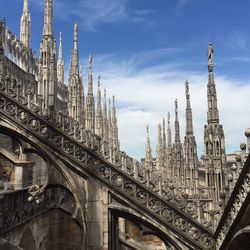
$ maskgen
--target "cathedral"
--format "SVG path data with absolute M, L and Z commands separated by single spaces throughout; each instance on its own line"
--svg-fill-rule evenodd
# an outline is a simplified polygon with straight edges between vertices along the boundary
M 94 58 L 89 54 L 87 82 L 85 85 L 82 67 L 79 62 L 78 23 L 72 24 L 73 34 L 68 77 L 66 76 L 63 53 L 63 36 L 61 32 L 58 46 L 54 37 L 53 22 L 53 0 L 44 0 L 44 23 L 38 59 L 31 48 L 31 18 L 28 0 L 23 0 L 23 10 L 20 23 L 20 36 L 13 34 L 8 27 L 5 19 L 0 20 L 0 221 L 0 250 L 13 250 L 17 249 L 32 250 L 135 250 L 242 249 L 249 249 L 250 220 L 248 214 L 250 207 L 250 159 L 248 155 L 250 147 L 250 128 L 245 131 L 247 142 L 240 145 L 240 151 L 226 156 L 223 126 L 220 123 L 213 63 L 213 45 L 208 43 L 207 56 L 208 82 L 207 87 L 207 122 L 204 126 L 204 154 L 199 160 L 193 122 L 189 81 L 185 80 L 186 112 L 186 128 L 183 140 L 180 135 L 179 110 L 177 98 L 175 102 L 174 132 L 172 141 L 171 119 L 170 114 L 158 126 L 158 140 L 155 159 L 152 155 L 149 126 L 146 127 L 145 157 L 139 162 L 120 149 L 120 142 L 118 134 L 118 117 L 116 109 L 115 96 L 109 99 L 105 88 L 102 92 L 100 75 L 98 79 L 96 96 L 93 92 L 93 72 Z

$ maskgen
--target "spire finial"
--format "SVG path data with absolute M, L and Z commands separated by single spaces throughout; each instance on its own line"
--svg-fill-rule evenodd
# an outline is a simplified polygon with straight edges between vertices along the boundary
M 213 61 L 213 47 L 211 42 L 209 42 L 208 46 L 208 50 L 207 54 L 208 58 L 208 65 L 212 65 L 213 63 L 212 59 Z
M 162 128 L 160 122 L 157 127 L 158 127 L 158 145 L 162 146 Z
M 77 47 L 78 37 L 78 25 L 76 22 L 74 25 L 74 49 L 77 50 L 77 49 L 78 45 Z
M 28 5 L 28 0 L 24 0 L 23 5 L 23 11 L 20 24 L 20 41 L 28 48 L 30 48 L 30 44 L 31 28 L 31 20 Z
M 178 101 L 176 97 L 175 102 L 175 114 L 178 121 Z
M 168 147 L 171 147 L 172 143 L 171 133 L 170 120 L 170 114 L 168 111 L 168 130 L 167 128 L 168 134 Z
M 28 4 L 28 0 L 24 0 L 23 9 L 23 13 L 28 13 L 29 11 Z
M 93 58 L 92 54 L 89 54 L 89 69 L 92 69 L 92 64 Z
M 112 100 L 112 119 L 116 119 L 116 113 L 115 100 L 115 95 L 113 95 Z
M 109 97 L 108 104 L 108 116 L 110 123 L 111 121 L 111 100 Z
M 180 133 L 179 126 L 178 111 L 178 101 L 179 100 L 175 99 L 175 143 L 179 143 L 180 141 Z
M 101 79 L 100 75 L 98 75 L 98 88 L 100 88 L 100 79 Z
M 153 163 L 151 146 L 150 143 L 149 126 L 148 124 L 146 127 L 146 137 L 145 154 L 145 168 L 150 171 L 152 171 L 152 167 Z
M 189 83 L 187 79 L 185 82 L 185 86 L 186 102 L 186 134 L 193 134 L 193 128 L 192 113 L 190 99 L 189 87 Z
M 162 133 L 162 138 L 164 151 L 166 148 L 166 142 L 167 144 L 166 139 L 166 132 L 165 119 L 163 118 Z M 165 152 L 164 153 L 165 155 Z
M 62 52 L 62 32 L 60 32 L 59 45 L 59 49 L 58 60 L 62 60 L 62 56 L 63 58 L 62 54 L 63 50 Z
M 208 79 L 207 92 L 208 110 L 208 123 L 215 123 L 219 122 L 219 114 L 217 106 L 217 99 L 216 88 L 213 71 L 213 64 L 212 60 L 213 58 L 213 50 L 212 43 L 209 43 L 208 48 Z
M 63 55 L 62 38 L 62 32 L 60 32 L 59 43 L 59 51 L 58 55 L 57 70 L 57 74 L 58 82 L 62 84 L 64 84 L 64 66 Z
M 45 0 L 45 5 L 44 22 L 44 26 L 43 35 L 46 36 L 53 36 L 53 0 Z
M 190 98 L 189 89 L 189 82 L 187 79 L 185 82 L 185 87 L 186 99 L 189 99 Z

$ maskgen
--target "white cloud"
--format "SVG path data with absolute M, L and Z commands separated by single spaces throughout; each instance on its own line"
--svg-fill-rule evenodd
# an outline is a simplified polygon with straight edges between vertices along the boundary
M 136 60 L 121 61 L 118 63 L 112 56 L 104 63 L 97 57 L 96 72 L 101 73 L 102 77 L 102 83 L 110 90 L 116 95 L 118 110 L 118 114 L 119 132 L 122 148 L 131 155 L 137 158 L 144 157 L 145 137 L 145 127 L 149 123 L 151 137 L 152 147 L 155 152 L 157 136 L 157 125 L 166 115 L 169 110 L 172 116 L 172 130 L 173 128 L 174 101 L 177 97 L 179 101 L 179 108 L 181 132 L 183 138 L 185 130 L 185 92 L 184 83 L 187 78 L 190 82 L 191 102 L 193 112 L 194 128 L 200 154 L 202 154 L 203 146 L 203 130 L 206 123 L 207 101 L 206 97 L 207 73 L 204 66 L 204 73 L 185 71 L 185 63 L 179 65 L 167 64 L 162 64 L 138 70 Z M 245 140 L 244 135 L 244 131 L 250 124 L 250 118 L 246 113 L 248 105 L 248 93 L 250 93 L 250 86 L 248 81 L 240 82 L 230 79 L 225 76 L 216 73 L 215 78 L 217 88 L 218 102 L 218 106 L 220 114 L 220 123 L 224 126 L 224 130 L 226 139 L 227 152 L 238 150 L 240 142 Z M 154 56 L 151 50 L 145 57 Z M 143 60 L 140 53 L 140 60 Z
M 78 21 L 82 29 L 89 31 L 97 31 L 99 26 L 106 23 L 113 23 L 117 24 L 133 22 L 133 23 L 138 22 L 145 21 L 147 16 L 156 12 L 157 11 L 149 9 L 135 10 L 129 10 L 128 3 L 132 0 L 75 0 L 73 5 L 71 0 L 64 0 L 63 2 L 60 0 L 54 0 L 54 11 L 56 18 L 72 20 L 74 17 L 74 21 Z M 39 10 L 43 11 L 44 5 L 44 0 L 37 0 L 33 2 L 39 9 Z
M 126 20 L 128 16 L 128 14 L 126 8 L 127 0 L 81 0 L 83 1 L 78 1 L 78 8 L 73 7 L 70 11 L 70 13 L 78 17 L 81 21 L 84 26 L 84 28 L 91 31 L 95 30 L 97 25 L 100 23 L 113 23 L 122 22 Z
M 249 46 L 250 39 L 249 34 L 244 31 L 237 30 L 230 33 L 230 35 L 226 36 L 223 37 L 223 43 L 232 50 L 240 51 L 244 51 L 244 52 L 248 51 L 249 47 L 248 44 Z

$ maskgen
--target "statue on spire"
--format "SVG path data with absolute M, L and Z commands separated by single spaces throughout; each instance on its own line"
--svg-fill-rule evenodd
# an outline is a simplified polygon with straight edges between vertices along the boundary
M 208 65 L 211 65 L 212 64 L 213 54 L 213 47 L 211 41 L 208 45 Z
M 168 125 L 170 125 L 170 113 L 168 111 Z
M 178 114 L 178 101 L 179 100 L 175 99 L 175 109 L 176 117 Z
M 102 76 L 98 75 L 98 89 L 100 86 L 100 81 L 101 77 Z
M 74 29 L 75 35 L 78 31 L 78 24 L 76 22 L 74 25 Z
M 93 57 L 90 53 L 89 58 L 89 68 L 92 68 L 92 63 Z

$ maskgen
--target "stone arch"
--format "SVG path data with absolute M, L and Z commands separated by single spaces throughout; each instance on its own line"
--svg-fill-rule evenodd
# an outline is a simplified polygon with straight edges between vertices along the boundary
M 125 245 L 128 244 L 135 247 L 137 246 L 144 249 L 158 249 L 165 250 L 172 246 L 169 243 L 166 247 L 166 244 L 160 238 L 149 229 L 144 227 L 144 226 L 139 224 L 134 221 L 131 221 L 123 218 L 119 218 L 118 222 L 120 222 L 119 225 L 119 234 L 121 241 L 121 243 Z M 124 230 L 124 232 L 121 231 Z
M 23 234 L 19 244 L 20 247 L 26 250 L 32 250 L 36 249 L 35 239 L 34 238 L 33 233 L 30 227 L 27 227 Z
M 18 137 L 25 142 L 31 145 L 35 149 L 29 149 L 25 151 L 37 153 L 46 160 L 51 163 L 51 167 L 57 170 L 64 180 L 61 184 L 63 186 L 71 192 L 76 202 L 76 208 L 72 216 L 73 221 L 77 222 L 77 224 L 81 226 L 83 237 L 83 245 L 79 249 L 86 249 L 87 240 L 86 233 L 87 232 L 86 228 L 85 211 L 85 207 L 83 203 L 86 198 L 86 196 L 83 185 L 82 188 L 79 188 L 79 179 L 78 175 L 75 175 L 75 172 L 71 171 L 73 169 L 68 168 L 67 163 L 59 159 L 47 146 L 43 144 L 39 145 L 37 139 L 35 138 L 26 131 L 21 130 L 18 126 L 14 124 L 9 121 L 7 123 L 4 119 L 0 119 L 0 130 L 12 135 Z
M 109 213 L 111 218 L 113 217 L 118 218 L 123 218 L 127 220 L 132 221 L 141 231 L 142 229 L 142 234 L 147 235 L 151 234 L 156 236 L 164 243 L 166 247 L 170 247 L 168 246 L 174 247 L 175 250 L 183 250 L 190 249 L 189 247 L 185 246 L 181 240 L 177 240 L 177 239 L 174 234 L 166 228 L 160 225 L 158 222 L 150 220 L 150 219 L 131 209 L 122 205 L 111 205 L 109 209 Z M 110 225 L 111 234 L 115 233 L 114 232 L 112 226 L 114 225 Z M 115 221 L 112 218 L 111 221 Z
M 230 250 L 236 250 L 240 249 L 242 250 L 246 250 L 250 249 L 250 225 L 247 226 L 236 233 L 230 242 L 227 249 Z

